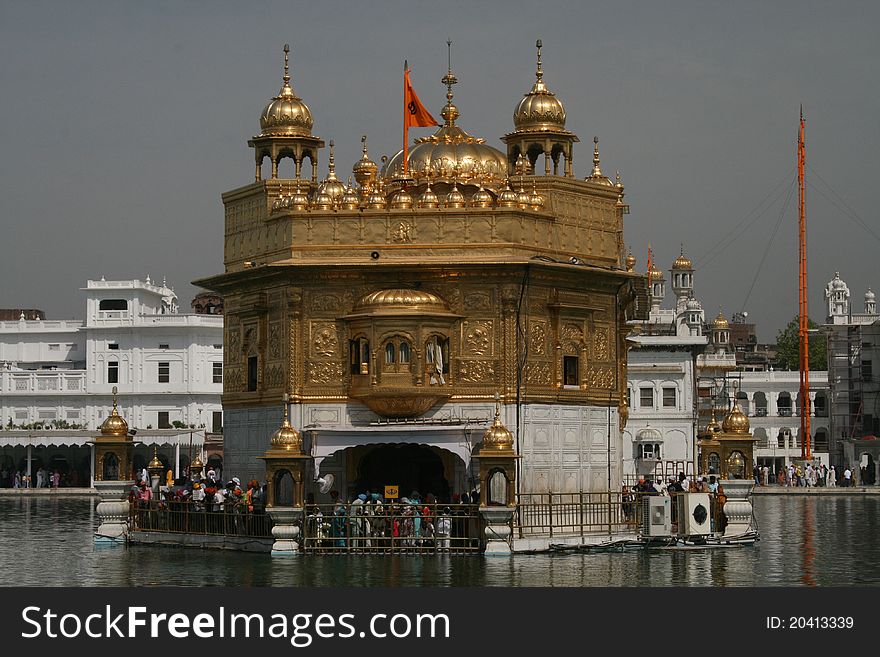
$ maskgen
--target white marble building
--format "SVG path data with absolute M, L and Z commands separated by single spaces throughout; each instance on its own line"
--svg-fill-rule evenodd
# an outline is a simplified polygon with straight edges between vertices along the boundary
M 177 297 L 170 287 L 147 280 L 118 281 L 92 280 L 86 284 L 86 317 L 84 321 L 52 320 L 25 320 L 0 322 L 0 462 L 6 471 L 57 467 L 68 472 L 78 471 L 77 483 L 84 485 L 92 472 L 89 442 L 112 406 L 111 395 L 114 386 L 118 387 L 120 410 L 143 444 L 135 450 L 135 463 L 150 459 L 153 444 L 161 447 L 160 456 L 169 467 L 179 471 L 188 461 L 190 453 L 203 447 L 205 433 L 222 431 L 221 396 L 223 371 L 223 316 L 178 313 Z

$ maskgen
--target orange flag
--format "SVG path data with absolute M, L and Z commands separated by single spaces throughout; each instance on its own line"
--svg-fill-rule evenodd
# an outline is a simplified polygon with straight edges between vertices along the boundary
M 429 112 L 420 101 L 413 88 L 409 77 L 410 71 L 406 68 L 405 73 L 404 95 L 405 117 L 405 122 L 407 127 L 429 127 L 439 125 L 437 121 Z
M 403 137 L 403 150 L 402 173 L 407 174 L 408 144 L 408 131 L 410 127 L 428 127 L 439 125 L 435 118 L 431 115 L 421 102 L 415 92 L 410 81 L 408 65 L 405 61 L 404 69 L 405 73 L 404 80 L 404 114 Z

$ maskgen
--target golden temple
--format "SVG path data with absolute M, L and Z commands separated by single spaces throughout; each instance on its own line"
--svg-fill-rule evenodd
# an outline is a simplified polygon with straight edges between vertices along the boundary
M 620 428 L 626 419 L 625 322 L 646 311 L 646 277 L 628 268 L 623 248 L 624 186 L 602 174 L 597 138 L 587 177 L 575 177 L 572 151 L 579 138 L 567 128 L 564 104 L 546 85 L 539 42 L 534 83 L 515 105 L 513 130 L 504 135 L 505 152 L 464 131 L 452 88 L 458 82 L 451 66 L 442 80 L 447 89 L 442 126 L 410 147 L 404 176 L 402 149 L 379 165 L 370 158 L 365 137 L 348 185 L 338 178 L 332 140 L 326 177 L 318 181 L 318 161 L 325 142 L 313 133 L 313 112 L 293 90 L 286 45 L 282 88 L 260 115 L 261 132 L 247 142 L 255 151 L 255 181 L 221 196 L 225 207 L 224 272 L 196 283 L 223 294 L 225 306 L 224 407 L 226 469 L 248 478 L 262 475 L 259 459 L 279 421 L 278 398 L 290 394 L 291 424 L 302 432 L 304 449 L 313 456 L 316 470 L 335 473 L 340 490 L 351 493 L 391 482 L 443 496 L 470 490 L 475 479 L 469 458 L 477 456 L 485 426 L 493 424 L 494 396 L 500 392 L 500 418 L 512 433 L 520 460 L 521 491 L 588 491 L 619 487 Z M 408 471 L 380 469 L 402 444 L 421 449 Z M 293 179 L 278 178 L 279 162 L 287 157 L 295 162 Z

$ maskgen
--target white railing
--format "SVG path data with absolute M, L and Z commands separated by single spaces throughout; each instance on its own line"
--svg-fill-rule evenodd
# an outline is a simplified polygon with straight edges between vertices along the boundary
M 84 392 L 86 372 L 82 371 L 23 372 L 7 372 L 0 372 L 0 394 L 27 394 L 36 393 L 63 394 L 68 393 L 75 394 Z

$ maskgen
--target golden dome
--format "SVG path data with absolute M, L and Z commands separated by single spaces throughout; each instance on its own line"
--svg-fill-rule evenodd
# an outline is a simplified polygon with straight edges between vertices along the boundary
M 335 171 L 334 144 L 332 139 L 329 144 L 330 148 L 328 166 L 328 175 L 320 184 L 318 190 L 319 195 L 326 194 L 331 200 L 331 204 L 335 204 L 339 202 L 346 191 L 344 183 L 337 179 Z
M 650 278 L 653 280 L 664 280 L 664 275 L 662 271 L 657 268 L 656 263 L 653 263 L 651 267 Z
M 497 207 L 516 207 L 518 202 L 517 195 L 507 184 L 498 196 L 497 201 Z
M 204 467 L 203 463 L 197 454 L 190 465 L 190 474 L 200 474 Z
M 491 189 L 500 188 L 509 170 L 506 155 L 499 150 L 486 144 L 484 139 L 473 137 L 455 124 L 459 114 L 458 108 L 452 103 L 452 85 L 458 82 L 450 70 L 442 80 L 447 86 L 447 103 L 440 114 L 446 121 L 433 135 L 414 140 L 415 146 L 409 150 L 407 161 L 407 176 L 421 182 L 425 179 L 450 183 L 455 180 L 464 184 L 483 184 Z M 403 174 L 403 152 L 401 149 L 383 166 L 381 174 L 385 179 L 393 179 Z
M 446 302 L 435 294 L 421 290 L 396 288 L 376 291 L 363 296 L 354 306 L 352 314 L 393 315 L 424 314 L 438 313 L 443 314 L 450 314 L 450 309 Z
M 740 434 L 749 434 L 750 424 L 748 417 L 742 411 L 739 406 L 738 401 L 734 398 L 733 408 L 724 419 L 722 423 L 722 428 L 725 433 Z
M 330 195 L 323 190 L 319 189 L 314 199 L 312 207 L 317 210 L 329 210 L 333 209 L 334 202 Z
M 598 137 L 594 135 L 594 145 L 593 168 L 592 173 L 584 180 L 597 184 L 610 187 L 614 187 L 615 186 L 610 179 L 602 173 L 600 166 L 600 162 L 598 145 L 599 141 Z
M 273 435 L 271 439 L 271 447 L 288 451 L 301 452 L 302 445 L 302 441 L 300 433 L 290 425 L 288 414 L 288 402 L 285 395 L 283 407 L 283 418 L 281 426 Z
M 277 96 L 272 99 L 264 109 L 260 117 L 261 136 L 310 136 L 313 124 L 312 114 L 309 108 L 295 93 L 290 84 L 289 66 L 288 61 L 289 45 L 285 44 L 284 49 L 284 66 L 283 85 Z
M 158 457 L 157 447 L 154 447 L 154 454 L 152 458 L 147 467 L 148 471 L 160 471 L 164 470 L 164 466 Z
M 367 200 L 367 207 L 370 209 L 385 209 L 387 204 L 383 189 L 380 181 L 379 185 L 376 186 L 370 194 Z
M 378 165 L 368 156 L 366 141 L 366 134 L 361 139 L 363 146 L 362 156 L 355 164 L 352 170 L 356 181 L 359 185 L 364 186 L 370 185 L 375 181 L 378 170 Z
M 713 406 L 712 410 L 711 421 L 707 424 L 706 431 L 707 433 L 713 436 L 721 431 L 722 429 L 721 425 L 717 421 L 715 413 L 715 409 Z
M 494 421 L 486 430 L 483 435 L 482 446 L 481 450 L 487 450 L 510 451 L 513 449 L 514 441 L 512 434 L 503 424 L 500 419 L 500 401 L 496 395 L 496 405 Z
M 432 190 L 430 182 L 423 193 L 418 199 L 417 204 L 419 208 L 439 208 L 439 199 L 435 192 Z
M 492 197 L 481 185 L 477 192 L 474 193 L 470 200 L 469 207 L 484 208 L 492 207 Z
M 532 210 L 540 210 L 544 206 L 545 202 L 543 197 L 537 191 L 534 181 L 531 195 L 529 197 L 529 205 Z
M 635 266 L 637 261 L 635 256 L 630 251 L 626 257 L 625 261 L 626 271 L 630 272 L 634 271 Z
M 720 310 L 718 314 L 713 321 L 712 326 L 713 329 L 729 329 L 729 323 L 727 319 L 723 315 Z
M 347 210 L 356 210 L 359 206 L 360 198 L 351 185 L 351 181 L 349 178 L 349 183 L 340 201 L 342 209 Z
M 401 189 L 393 195 L 390 204 L 390 209 L 410 209 L 413 205 L 413 198 L 405 189 Z
M 445 201 L 445 207 L 450 208 L 462 208 L 465 204 L 465 198 L 459 190 L 456 183 L 453 183 L 453 187 L 447 195 Z
M 518 103 L 513 115 L 514 126 L 517 132 L 544 132 L 551 131 L 556 132 L 565 131 L 566 112 L 562 103 L 546 86 L 543 80 L 543 74 L 541 62 L 541 50 L 542 44 L 539 39 L 536 44 L 537 48 L 537 61 L 536 80 L 530 92 L 524 95 L 523 99 Z
M 110 415 L 104 421 L 100 427 L 101 434 L 105 436 L 112 436 L 123 437 L 128 435 L 128 425 L 126 421 L 118 412 L 116 395 L 117 390 L 114 385 L 113 392 L 113 407 Z
M 677 257 L 672 266 L 672 270 L 688 270 L 693 269 L 692 261 L 684 255 L 682 245 L 680 256 Z
M 306 210 L 309 205 L 309 198 L 298 185 L 296 191 L 296 192 L 288 198 L 287 207 L 290 209 L 299 211 Z

